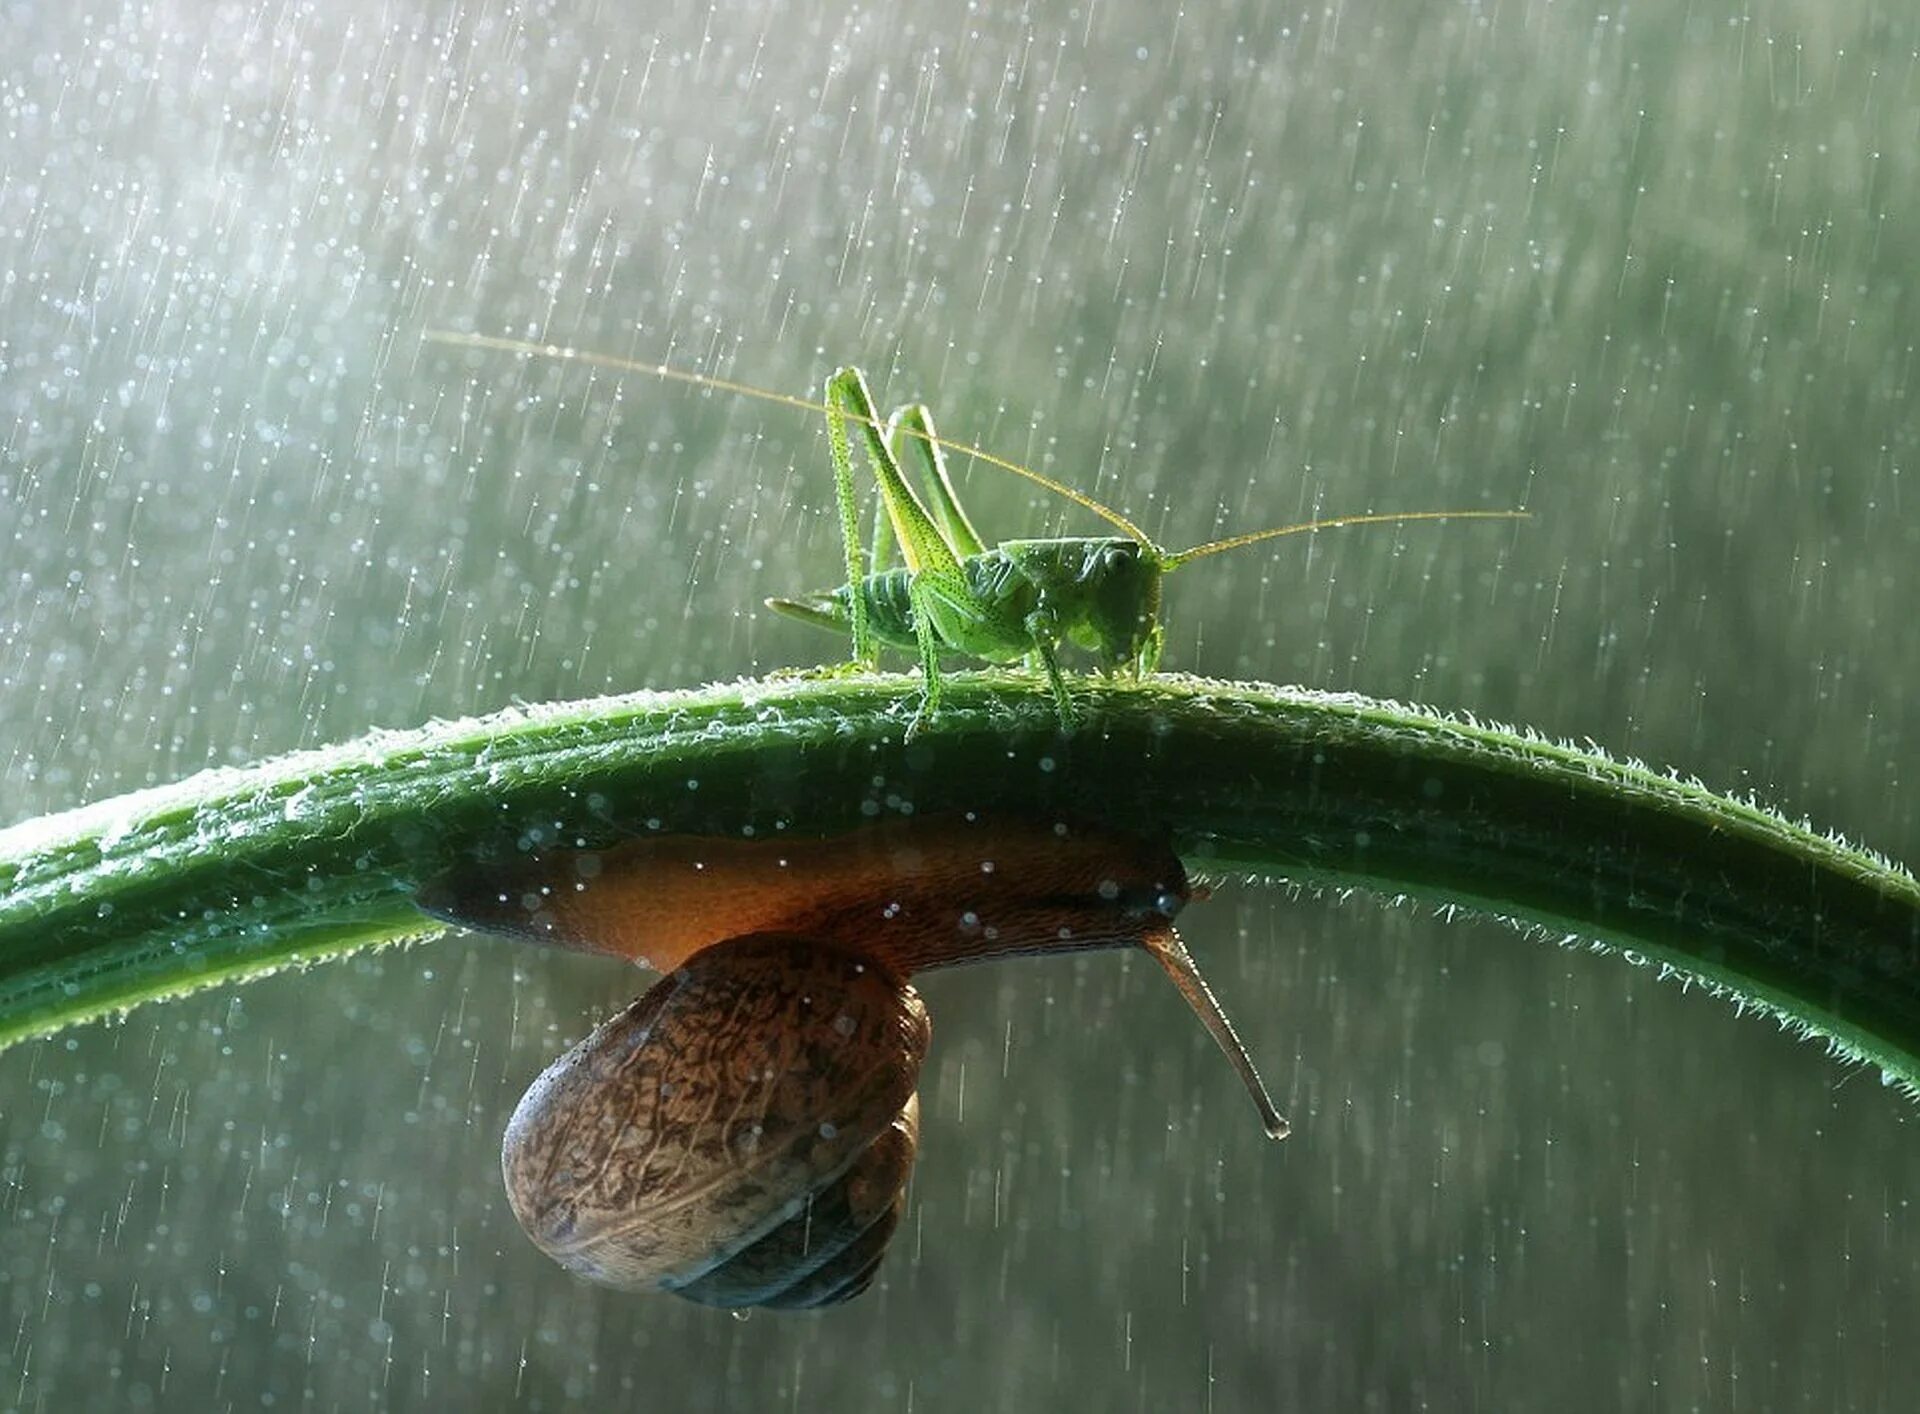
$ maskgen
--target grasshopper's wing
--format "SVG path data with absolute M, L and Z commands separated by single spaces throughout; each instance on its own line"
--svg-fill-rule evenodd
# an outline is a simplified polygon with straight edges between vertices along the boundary
M 987 548 L 961 506 L 947 470 L 942 448 L 935 434 L 931 412 L 923 403 L 897 409 L 889 420 L 887 439 L 897 461 L 915 460 L 919 464 L 920 478 L 928 509 L 951 547 L 963 558 L 983 554 Z

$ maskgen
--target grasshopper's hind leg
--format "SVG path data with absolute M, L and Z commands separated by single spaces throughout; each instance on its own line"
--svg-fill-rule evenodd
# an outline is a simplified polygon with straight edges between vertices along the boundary
M 974 620 L 985 610 L 966 579 L 959 552 L 907 482 L 888 438 L 907 435 L 901 427 L 927 426 L 924 415 L 907 410 L 892 425 L 879 422 L 870 391 L 859 371 L 846 367 L 828 381 L 826 399 L 841 519 L 848 549 L 848 585 L 859 586 L 864 572 L 857 546 L 857 512 L 854 502 L 849 423 L 858 425 L 900 555 L 910 573 L 909 598 L 926 687 L 909 731 L 917 730 L 938 709 L 941 693 L 938 653 L 942 636 L 935 624 L 953 619 Z M 856 656 L 872 652 L 873 638 L 863 597 L 855 592 L 851 603 Z
M 942 694 L 942 682 L 938 659 L 938 647 L 932 623 L 930 597 L 921 584 L 916 583 L 908 590 L 923 676 L 923 692 L 906 732 L 910 739 L 938 713 Z
M 877 646 L 867 621 L 865 600 L 858 590 L 867 573 L 860 547 L 859 511 L 854 486 L 854 476 L 848 425 L 850 400 L 852 417 L 868 423 L 872 416 L 872 404 L 863 384 L 856 375 L 844 382 L 840 376 L 828 382 L 826 402 L 829 448 L 833 469 L 837 512 L 842 537 L 850 597 L 849 612 L 853 664 L 869 668 L 877 665 Z
M 958 556 L 981 555 L 987 548 L 963 509 L 951 481 L 929 409 L 922 403 L 897 408 L 888 421 L 888 443 L 897 461 L 917 460 L 928 513 Z

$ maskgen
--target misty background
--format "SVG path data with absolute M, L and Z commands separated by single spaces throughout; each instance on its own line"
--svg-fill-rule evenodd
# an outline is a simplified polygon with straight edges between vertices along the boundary
M 0 825 L 219 765 L 440 716 L 833 661 L 845 646 L 761 610 L 763 596 L 833 584 L 841 562 L 821 427 L 787 410 L 572 366 L 422 344 L 426 329 L 473 329 L 673 362 L 804 396 L 854 361 L 889 402 L 926 398 L 946 433 L 1047 471 L 1121 508 L 1170 548 L 1323 513 L 1526 506 L 1531 522 L 1341 531 L 1201 562 L 1168 584 L 1166 668 L 1392 696 L 1515 723 L 1685 771 L 1912 862 L 1920 858 L 1919 543 L 1920 18 L 1868 0 L 1626 7 L 1586 4 L 807 4 L 15 3 L 0 9 Z M 1901 1408 L 1920 1311 L 1920 1129 L 1912 1101 L 1761 1019 L 1611 958 L 1409 908 L 1227 888 L 1182 926 L 1296 1127 L 1269 1145 L 1230 1072 L 1147 959 L 1105 954 L 927 978 L 935 1029 L 911 1207 L 874 1292 L 829 1314 L 748 1319 L 576 1283 L 520 1236 L 499 1190 L 499 1132 L 526 1082 L 644 981 L 622 967 L 461 935 L 153 1007 L 0 1054 L 0 1405 L 24 1408 L 556 1408 L 573 1399 L 675 1409 Z M 989 538 L 1100 528 L 992 468 L 955 469 Z

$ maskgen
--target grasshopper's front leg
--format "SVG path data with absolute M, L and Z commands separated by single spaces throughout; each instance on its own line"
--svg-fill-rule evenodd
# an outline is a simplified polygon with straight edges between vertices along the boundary
M 1139 654 L 1134 665 L 1136 678 L 1151 677 L 1157 670 L 1162 654 L 1164 642 L 1164 626 L 1156 621 L 1142 644 Z
M 1037 610 L 1026 618 L 1025 626 L 1032 639 L 1032 655 L 1037 657 L 1046 674 L 1062 730 L 1070 733 L 1076 725 L 1077 715 L 1067 691 L 1058 660 L 1055 646 L 1059 636 L 1058 624 L 1052 615 L 1042 610 Z

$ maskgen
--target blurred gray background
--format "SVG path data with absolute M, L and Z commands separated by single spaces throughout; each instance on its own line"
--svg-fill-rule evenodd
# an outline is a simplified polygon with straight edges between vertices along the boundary
M 892 400 L 927 397 L 946 429 L 1093 490 L 1175 546 L 1315 513 L 1526 504 L 1530 524 L 1339 532 L 1198 564 L 1170 584 L 1168 667 L 1397 696 L 1516 722 L 1694 773 L 1906 859 L 1919 860 L 1920 475 L 1920 19 L 1893 3 L 1164 5 L 1143 0 L 827 6 L 15 3 L 0 31 L 0 822 L 381 725 L 832 660 L 843 646 L 759 610 L 763 595 L 833 583 L 839 556 L 820 430 L 797 413 L 574 368 L 421 346 L 424 328 L 457 326 L 678 361 L 799 394 L 856 360 Z M 1296 1121 L 1293 1140 L 1269 1146 L 1226 1067 L 1146 960 L 1104 955 L 935 976 L 923 1154 L 906 1224 L 874 1293 L 824 1317 L 729 1316 L 578 1285 L 522 1240 L 499 1193 L 497 1137 L 520 1089 L 637 984 L 624 970 L 464 936 L 152 1008 L 0 1055 L 0 1402 L 25 1408 L 627 1407 L 685 1409 L 1908 1408 L 1920 1295 L 1920 1128 L 1912 1101 L 1768 1023 L 1612 959 L 1405 909 L 1230 890 L 1188 915 L 1190 939 Z M 990 535 L 1094 527 L 984 468 L 964 488 Z

